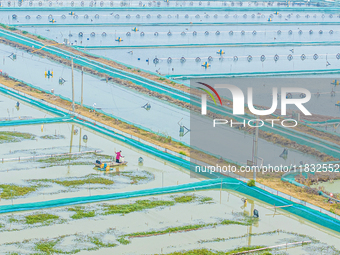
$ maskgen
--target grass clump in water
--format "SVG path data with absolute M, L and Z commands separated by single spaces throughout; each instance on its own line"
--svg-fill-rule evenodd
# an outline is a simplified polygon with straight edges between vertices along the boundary
M 188 231 L 192 231 L 200 229 L 207 227 L 215 227 L 219 225 L 243 225 L 248 226 L 249 224 L 252 225 L 248 222 L 239 221 L 227 220 L 223 220 L 222 222 L 216 223 L 199 224 L 193 225 L 188 225 L 176 227 L 172 227 L 162 230 L 157 231 L 139 232 L 122 235 L 119 242 L 123 244 L 125 242 L 127 243 L 126 244 L 131 241 L 125 239 L 125 237 L 139 237 L 152 236 L 165 234 L 170 233 Z M 217 253 L 211 253 L 214 254 L 219 254 Z M 220 254 L 224 254 L 226 253 L 222 253 Z
M 77 207 L 69 208 L 68 207 L 68 211 L 72 211 L 76 213 L 71 216 L 72 219 L 79 219 L 93 217 L 96 215 L 95 212 L 96 211 L 86 211 L 85 212 L 84 207 L 76 206 Z
M 19 142 L 23 140 L 30 140 L 35 138 L 35 136 L 31 134 L 27 133 L 16 132 L 6 131 L 0 131 L 0 144 L 5 143 L 15 142 Z
M 106 243 L 102 242 L 99 238 L 95 237 L 90 237 L 90 242 L 96 245 L 98 249 L 99 248 L 107 247 L 106 248 L 110 247 L 114 247 L 117 245 L 113 243 Z
M 67 187 L 72 187 L 79 186 L 87 184 L 97 184 L 110 185 L 114 184 L 114 181 L 101 177 L 94 177 L 90 176 L 80 179 L 66 180 L 62 180 L 44 179 L 40 179 L 28 180 L 31 182 L 49 182 L 54 183 Z
M 130 243 L 130 241 L 125 239 L 125 237 L 142 237 L 149 236 L 162 235 L 162 234 L 178 232 L 195 230 L 210 226 L 215 225 L 211 223 L 209 224 L 202 224 L 190 225 L 175 227 L 171 227 L 163 230 L 157 231 L 139 232 L 127 234 L 122 236 L 118 239 L 116 240 L 118 241 L 122 244 L 125 244 L 123 245 Z
M 200 197 L 200 202 L 203 203 L 209 202 L 213 201 L 213 198 L 209 197 L 202 197 L 201 199 Z
M 8 222 L 9 220 L 9 223 L 17 223 L 20 221 L 17 219 L 13 218 L 9 218 Z
M 240 247 L 233 250 L 229 251 L 226 253 L 225 253 L 226 255 L 244 252 L 257 249 L 263 248 L 266 246 L 247 246 L 245 247 Z M 257 254 L 270 255 L 271 253 L 267 252 L 271 249 L 265 249 L 267 250 L 263 250 L 257 253 Z
M 115 214 L 122 213 L 120 214 L 125 214 L 137 211 L 141 211 L 145 209 L 151 209 L 156 207 L 165 206 L 173 206 L 175 203 L 172 201 L 157 201 L 143 200 L 139 200 L 132 204 L 112 205 L 105 205 L 105 210 L 104 215 Z
M 149 172 L 145 171 L 140 171 L 142 172 L 130 172 L 114 173 L 110 173 L 110 175 L 117 176 L 115 175 L 120 175 L 128 178 L 132 181 L 131 182 L 130 184 L 134 185 L 139 183 L 140 182 L 154 179 L 154 175 Z
M 185 251 L 174 252 L 167 255 L 221 255 L 238 254 L 238 253 L 261 248 L 265 247 L 263 246 L 249 246 L 247 247 L 241 247 L 231 251 L 227 252 L 216 251 L 207 249 L 197 249 L 193 250 Z M 272 254 L 268 252 L 269 248 L 268 250 L 257 253 L 256 254 L 268 255 Z
M 35 214 L 31 215 L 25 216 L 26 222 L 26 224 L 46 223 L 50 223 L 55 220 L 59 219 L 59 216 L 51 214 Z
M 141 181 L 149 179 L 149 177 L 145 176 L 139 176 L 127 175 L 123 175 L 131 179 L 131 184 L 137 184 Z
M 60 240 L 55 240 L 57 241 L 48 241 L 44 242 L 44 241 L 36 243 L 35 246 L 35 250 L 41 252 L 45 253 L 46 254 L 52 254 L 61 253 L 63 252 L 54 248 L 55 246 L 59 241 Z
M 140 237 L 152 235 L 159 235 L 163 234 L 170 233 L 178 232 L 195 230 L 210 226 L 211 226 L 215 225 L 211 223 L 209 224 L 204 224 L 188 225 L 176 227 L 171 227 L 164 230 L 156 231 L 142 232 L 138 232 L 125 235 L 125 236 L 132 237 Z
M 63 135 L 46 135 L 39 137 L 42 139 L 47 139 L 51 140 L 56 139 L 65 139 L 65 136 Z
M 73 186 L 80 186 L 86 184 L 98 184 L 111 185 L 115 183 L 111 180 L 105 178 L 99 177 L 91 177 L 93 178 L 88 178 L 72 180 L 65 180 L 61 181 L 57 180 L 51 180 L 51 182 L 68 187 Z
M 246 222 L 242 222 L 230 220 L 225 220 L 221 221 L 221 224 L 224 225 L 244 225 L 248 226 L 249 224 Z
M 46 163 L 50 163 L 50 164 L 63 162 L 64 161 L 69 161 L 76 160 L 80 158 L 79 156 L 54 156 L 52 157 L 46 158 L 37 160 L 37 162 Z
M 36 188 L 37 190 L 38 186 L 22 186 L 11 184 L 0 184 L 0 197 L 3 199 L 10 199 L 16 197 L 23 196 L 31 192 L 36 191 Z
M 47 158 L 38 159 L 37 162 L 47 164 L 49 164 L 49 166 L 53 166 L 58 165 L 58 166 L 63 165 L 93 165 L 96 159 L 103 161 L 108 160 L 112 160 L 112 156 L 95 153 L 84 153 L 86 154 L 78 155 L 68 155 L 54 156 Z
M 174 199 L 176 203 L 187 203 L 192 202 L 196 200 L 196 197 L 193 195 L 184 195 L 186 196 L 175 197 Z
M 249 226 L 254 224 L 258 222 L 259 220 L 260 219 L 252 216 L 250 216 L 248 215 L 243 212 L 237 212 L 232 214 L 234 215 L 234 216 L 237 221 L 242 223 L 242 225 L 246 225 Z
M 127 245 L 127 244 L 131 243 L 131 242 L 123 237 L 121 237 L 117 239 L 118 242 L 123 245 Z

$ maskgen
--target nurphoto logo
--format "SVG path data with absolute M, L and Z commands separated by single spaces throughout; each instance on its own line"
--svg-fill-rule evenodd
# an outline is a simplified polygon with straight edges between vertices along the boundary
M 278 98 L 281 98 L 281 116 L 287 116 L 287 105 L 294 105 L 305 115 L 312 115 L 305 107 L 303 104 L 307 103 L 311 98 L 311 92 L 304 88 L 290 87 L 281 87 L 281 97 L 279 96 L 277 87 L 272 87 L 272 106 L 268 109 L 263 109 L 259 110 L 254 107 L 253 100 L 253 87 L 247 87 L 247 105 L 250 112 L 258 116 L 266 116 L 274 113 L 278 107 Z M 215 97 L 216 96 L 221 106 L 223 105 L 221 98 L 215 88 L 220 89 L 229 89 L 232 95 L 233 107 L 233 115 L 241 116 L 245 114 L 245 97 L 243 91 L 235 85 L 227 84 L 216 84 L 213 88 L 212 86 L 202 82 L 197 82 L 206 88 L 199 87 L 197 88 L 206 93 L 201 93 L 201 115 L 207 115 L 207 93 L 217 107 L 217 103 Z M 260 119 L 254 120 L 255 119 L 247 120 L 245 119 L 241 122 L 236 122 L 231 119 L 230 120 L 224 119 L 214 119 L 213 126 L 224 124 L 237 125 L 241 125 L 245 126 L 247 124 L 252 127 L 260 127 L 264 125 L 264 121 Z M 298 122 L 294 119 L 286 119 L 282 120 L 276 119 L 265 119 L 265 121 L 270 122 L 273 127 L 275 122 L 281 122 L 281 125 L 285 127 L 295 127 Z M 300 93 L 300 98 L 293 98 L 289 95 L 293 93 Z

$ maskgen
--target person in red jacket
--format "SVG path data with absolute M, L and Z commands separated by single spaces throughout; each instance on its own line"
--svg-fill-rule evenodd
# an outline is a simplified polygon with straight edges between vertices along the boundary
M 121 149 L 119 152 L 115 152 L 116 156 L 116 163 L 120 163 L 120 158 L 122 157 L 121 153 Z

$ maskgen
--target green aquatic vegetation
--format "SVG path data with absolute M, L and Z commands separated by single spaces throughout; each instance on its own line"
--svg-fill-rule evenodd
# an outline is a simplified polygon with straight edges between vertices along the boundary
M 15 223 L 19 222 L 19 220 L 14 218 L 9 218 L 8 222 L 9 220 L 9 223 Z
M 156 207 L 167 206 L 172 206 L 176 204 L 177 203 L 188 203 L 196 200 L 197 198 L 198 197 L 186 195 L 188 196 L 184 196 L 174 197 L 174 201 L 154 200 L 156 201 L 146 200 L 138 200 L 131 204 L 111 205 L 104 205 L 104 211 L 105 209 L 104 215 L 115 214 L 125 214 L 137 211 L 141 211 L 145 209 L 151 209 Z
M 35 244 L 35 250 L 41 252 L 45 253 L 43 254 L 48 254 L 63 253 L 63 252 L 54 248 L 55 246 L 59 241 L 60 240 L 56 240 L 52 241 L 42 241 Z
M 51 182 L 67 187 L 74 186 L 80 186 L 86 184 L 98 184 L 111 185 L 115 183 L 111 180 L 105 178 L 99 177 L 91 177 L 93 178 L 89 178 L 70 180 L 62 180 L 64 181 L 58 180 L 51 180 Z
M 196 200 L 196 196 L 192 195 L 183 195 L 185 196 L 175 197 L 174 198 L 175 202 L 180 203 L 187 203 L 192 202 Z
M 187 225 L 176 227 L 170 227 L 163 230 L 143 232 L 139 232 L 122 235 L 120 238 L 121 239 L 121 243 L 129 240 L 123 239 L 126 237 L 141 237 L 159 235 L 170 233 L 180 232 L 187 231 L 192 231 L 208 227 L 215 227 L 219 225 L 244 225 L 248 226 L 249 223 L 247 222 L 227 220 L 223 220 L 220 222 L 203 224 Z
M 72 187 L 81 186 L 87 184 L 96 184 L 111 185 L 115 182 L 106 178 L 101 177 L 97 177 L 87 176 L 88 177 L 77 179 L 60 180 L 48 179 L 39 179 L 29 180 L 29 182 L 42 182 L 49 183 L 47 182 L 54 183 L 67 187 Z
M 193 250 L 187 251 L 182 251 L 170 253 L 167 255 L 221 255 L 225 254 L 224 252 L 220 252 L 206 249 L 197 249 Z
M 36 162 L 45 163 L 49 163 L 49 164 L 62 162 L 65 161 L 72 161 L 77 160 L 81 158 L 81 156 L 75 155 L 73 156 L 54 156 L 46 158 L 36 160 L 38 161 Z
M 217 251 L 206 249 L 198 249 L 186 251 L 182 251 L 170 253 L 167 255 L 223 255 L 236 254 L 240 252 L 243 252 L 255 249 L 263 248 L 263 246 L 250 246 L 246 247 L 241 247 L 231 251 L 225 252 Z M 268 255 L 272 254 L 267 252 L 269 249 L 267 250 L 262 252 L 258 252 L 257 254 Z
M 245 226 L 250 225 L 246 222 L 242 222 L 230 220 L 223 220 L 222 222 L 221 220 L 221 225 L 247 225 Z
M 149 179 L 149 177 L 145 176 L 139 176 L 127 175 L 123 175 L 131 179 L 131 184 L 137 184 L 141 181 Z
M 187 156 L 187 154 L 185 152 L 181 151 L 178 153 L 181 155 Z
M 110 247 L 115 247 L 116 245 L 117 244 L 111 243 L 105 243 L 101 241 L 98 237 L 89 237 L 89 241 L 97 246 L 97 248 Z
M 51 214 L 35 214 L 31 215 L 25 216 L 26 222 L 26 224 L 30 224 L 45 223 L 50 223 L 55 220 L 58 220 L 59 218 L 59 216 Z
M 72 211 L 76 213 L 71 216 L 72 219 L 79 219 L 93 217 L 96 215 L 95 212 L 96 211 L 85 211 L 84 207 L 79 206 L 75 206 L 77 207 L 68 208 L 68 211 Z
M 139 232 L 128 234 L 123 236 L 132 237 L 139 237 L 155 235 L 159 235 L 169 233 L 179 232 L 186 231 L 190 231 L 200 229 L 206 227 L 213 226 L 216 224 L 211 223 L 207 224 L 202 224 L 188 225 L 176 227 L 171 227 L 163 230 L 157 231 Z
M 5 227 L 5 225 L 0 223 L 0 229 Z
M 47 139 L 51 140 L 56 139 L 63 139 L 67 138 L 63 135 L 43 135 L 45 136 L 40 136 L 41 139 Z
M 165 206 L 173 206 L 175 203 L 172 201 L 159 201 L 143 200 L 139 200 L 132 204 L 112 205 L 104 205 L 105 210 L 104 215 L 115 214 L 125 214 L 137 211 L 141 211 L 145 209 L 151 209 L 156 207 Z
M 236 236 L 225 238 L 216 238 L 208 240 L 200 240 L 199 243 L 205 243 L 216 242 L 220 242 L 229 240 L 240 239 L 246 237 L 253 236 L 257 236 L 268 235 L 280 233 L 287 233 L 287 232 L 280 230 L 273 230 L 275 231 L 271 231 L 260 233 L 248 233 L 240 236 Z
M 118 239 L 120 240 L 119 242 L 125 245 L 126 244 L 130 243 L 130 241 L 125 239 L 125 237 L 139 237 L 152 236 L 165 234 L 170 233 L 180 232 L 187 231 L 197 230 L 202 228 L 212 226 L 216 224 L 211 223 L 209 224 L 204 224 L 188 225 L 176 227 L 172 227 L 162 230 L 157 231 L 139 232 L 132 233 L 124 235 L 123 235 Z
M 31 134 L 27 133 L 16 132 L 8 131 L 0 131 L 0 144 L 4 143 L 19 142 L 23 140 L 31 140 L 35 138 L 35 136 Z
M 110 175 L 115 175 L 113 176 L 120 175 L 128 178 L 131 180 L 131 184 L 135 185 L 142 181 L 149 180 L 150 180 L 154 179 L 154 175 L 146 171 L 142 171 L 140 172 L 132 172 L 110 173 Z
M 237 221 L 244 223 L 244 225 L 252 225 L 258 222 L 259 220 L 260 219 L 252 216 L 250 216 L 243 212 L 234 212 L 233 215 Z
M 132 242 L 128 240 L 127 240 L 123 237 L 121 237 L 117 239 L 118 242 L 123 245 L 126 245 Z
M 240 247 L 233 250 L 229 251 L 225 253 L 226 255 L 238 253 L 247 251 L 263 248 L 266 246 L 247 246 L 245 247 Z M 271 250 L 272 249 L 266 249 L 257 253 L 258 254 L 265 254 L 267 255 L 272 254 L 267 252 Z
M 210 197 L 202 197 L 202 199 L 201 197 L 199 201 L 202 203 L 210 202 L 214 200 Z
M 54 156 L 46 158 L 44 158 L 36 160 L 36 162 L 47 164 L 49 165 L 47 166 L 52 166 L 59 165 L 57 166 L 64 165 L 93 165 L 96 159 L 101 160 L 112 160 L 112 156 L 102 154 L 94 153 L 84 153 L 86 154 L 70 155 Z
M 3 199 L 9 199 L 21 196 L 23 196 L 31 192 L 34 192 L 40 186 L 22 186 L 11 184 L 0 184 L 0 197 Z

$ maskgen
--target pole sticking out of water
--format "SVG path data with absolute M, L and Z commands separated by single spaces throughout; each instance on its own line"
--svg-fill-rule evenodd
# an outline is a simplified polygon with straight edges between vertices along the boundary
M 258 150 L 258 144 L 259 128 L 258 126 L 259 122 L 259 116 L 257 116 L 256 126 L 255 137 L 254 148 L 255 146 L 254 151 L 254 165 L 257 166 Z M 256 182 L 256 169 L 253 169 L 253 178 Z
M 74 96 L 74 71 L 73 56 L 71 59 L 72 76 L 72 111 L 75 112 Z
M 220 205 L 222 201 L 222 179 L 221 177 L 221 181 L 220 192 Z
M 83 89 L 84 75 L 84 69 L 82 66 L 82 73 L 81 71 L 82 76 L 81 81 L 81 107 L 83 107 Z
M 162 189 L 164 186 L 164 172 L 162 170 Z

